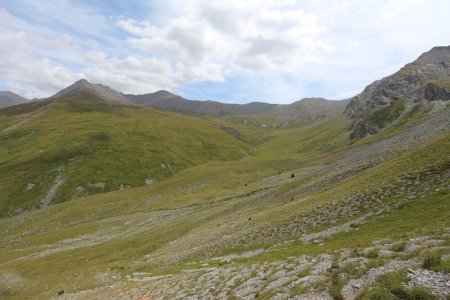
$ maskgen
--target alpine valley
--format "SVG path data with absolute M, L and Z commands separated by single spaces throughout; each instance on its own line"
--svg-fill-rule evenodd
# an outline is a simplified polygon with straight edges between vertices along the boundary
M 0 92 L 0 263 L 0 299 L 441 299 L 450 298 L 450 46 L 433 48 L 395 73 L 369 85 L 360 94 L 345 100 L 307 98 L 288 105 L 262 103 L 228 104 L 212 101 L 192 101 L 166 91 L 140 95 L 123 94 L 104 85 L 80 80 L 48 98 L 29 101 L 10 92 Z

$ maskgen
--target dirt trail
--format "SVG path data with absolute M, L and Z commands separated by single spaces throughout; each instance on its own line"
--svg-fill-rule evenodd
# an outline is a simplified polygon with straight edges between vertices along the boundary
M 49 109 L 51 104 L 48 104 L 34 111 L 27 113 L 22 116 L 22 120 L 8 127 L 3 130 L 5 132 L 9 132 L 15 130 L 19 128 L 24 124 L 33 118 L 35 118 L 39 116 L 43 113 Z

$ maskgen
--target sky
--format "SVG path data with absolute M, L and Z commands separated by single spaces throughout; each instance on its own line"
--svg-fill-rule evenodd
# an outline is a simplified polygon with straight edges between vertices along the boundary
M 30 99 L 47 97 L 78 80 L 84 78 L 93 83 L 101 83 L 124 93 L 143 94 L 165 89 L 189 99 L 205 100 L 210 99 L 231 103 L 244 103 L 255 101 L 278 103 L 290 103 L 306 97 L 323 97 L 329 99 L 344 99 L 356 95 L 372 82 L 393 73 L 435 46 L 450 45 L 450 0 L 397 0 L 393 1 L 373 0 L 328 1 L 322 0 L 226 0 L 170 0 L 166 1 L 110 0 L 0 0 L 0 90 L 12 91 Z

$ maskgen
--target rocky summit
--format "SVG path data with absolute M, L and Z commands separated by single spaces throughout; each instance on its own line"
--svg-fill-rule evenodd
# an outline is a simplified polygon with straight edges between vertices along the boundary
M 363 92 L 352 98 L 345 111 L 352 121 L 350 128 L 351 132 L 351 137 L 354 138 L 376 133 L 399 117 L 400 115 L 405 114 L 419 106 L 432 110 L 440 109 L 444 106 L 448 105 L 450 98 L 450 46 L 445 47 L 436 47 L 421 55 L 418 59 L 413 62 L 408 64 L 394 74 L 374 82 L 365 88 Z

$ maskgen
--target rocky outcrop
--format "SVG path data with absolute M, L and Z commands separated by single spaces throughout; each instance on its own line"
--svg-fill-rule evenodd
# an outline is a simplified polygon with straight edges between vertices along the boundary
M 434 106 L 436 102 L 450 101 L 450 46 L 446 47 L 436 47 L 423 54 L 415 61 L 406 65 L 393 75 L 386 77 L 371 84 L 364 89 L 362 93 L 352 98 L 345 110 L 345 113 L 352 121 L 350 128 L 352 138 L 356 138 L 375 133 L 394 121 L 402 115 L 410 110 L 416 105 L 420 103 L 426 106 Z M 403 109 L 398 110 L 400 101 L 404 104 Z M 373 114 L 377 114 L 378 111 L 379 116 L 374 118 Z M 388 119 L 383 119 L 383 115 Z M 381 108 L 385 110 L 380 112 Z
M 425 99 L 430 100 L 428 101 L 440 100 L 449 101 L 450 99 L 450 85 L 448 88 L 444 87 L 441 87 L 437 85 L 432 83 L 428 83 L 425 88 Z

